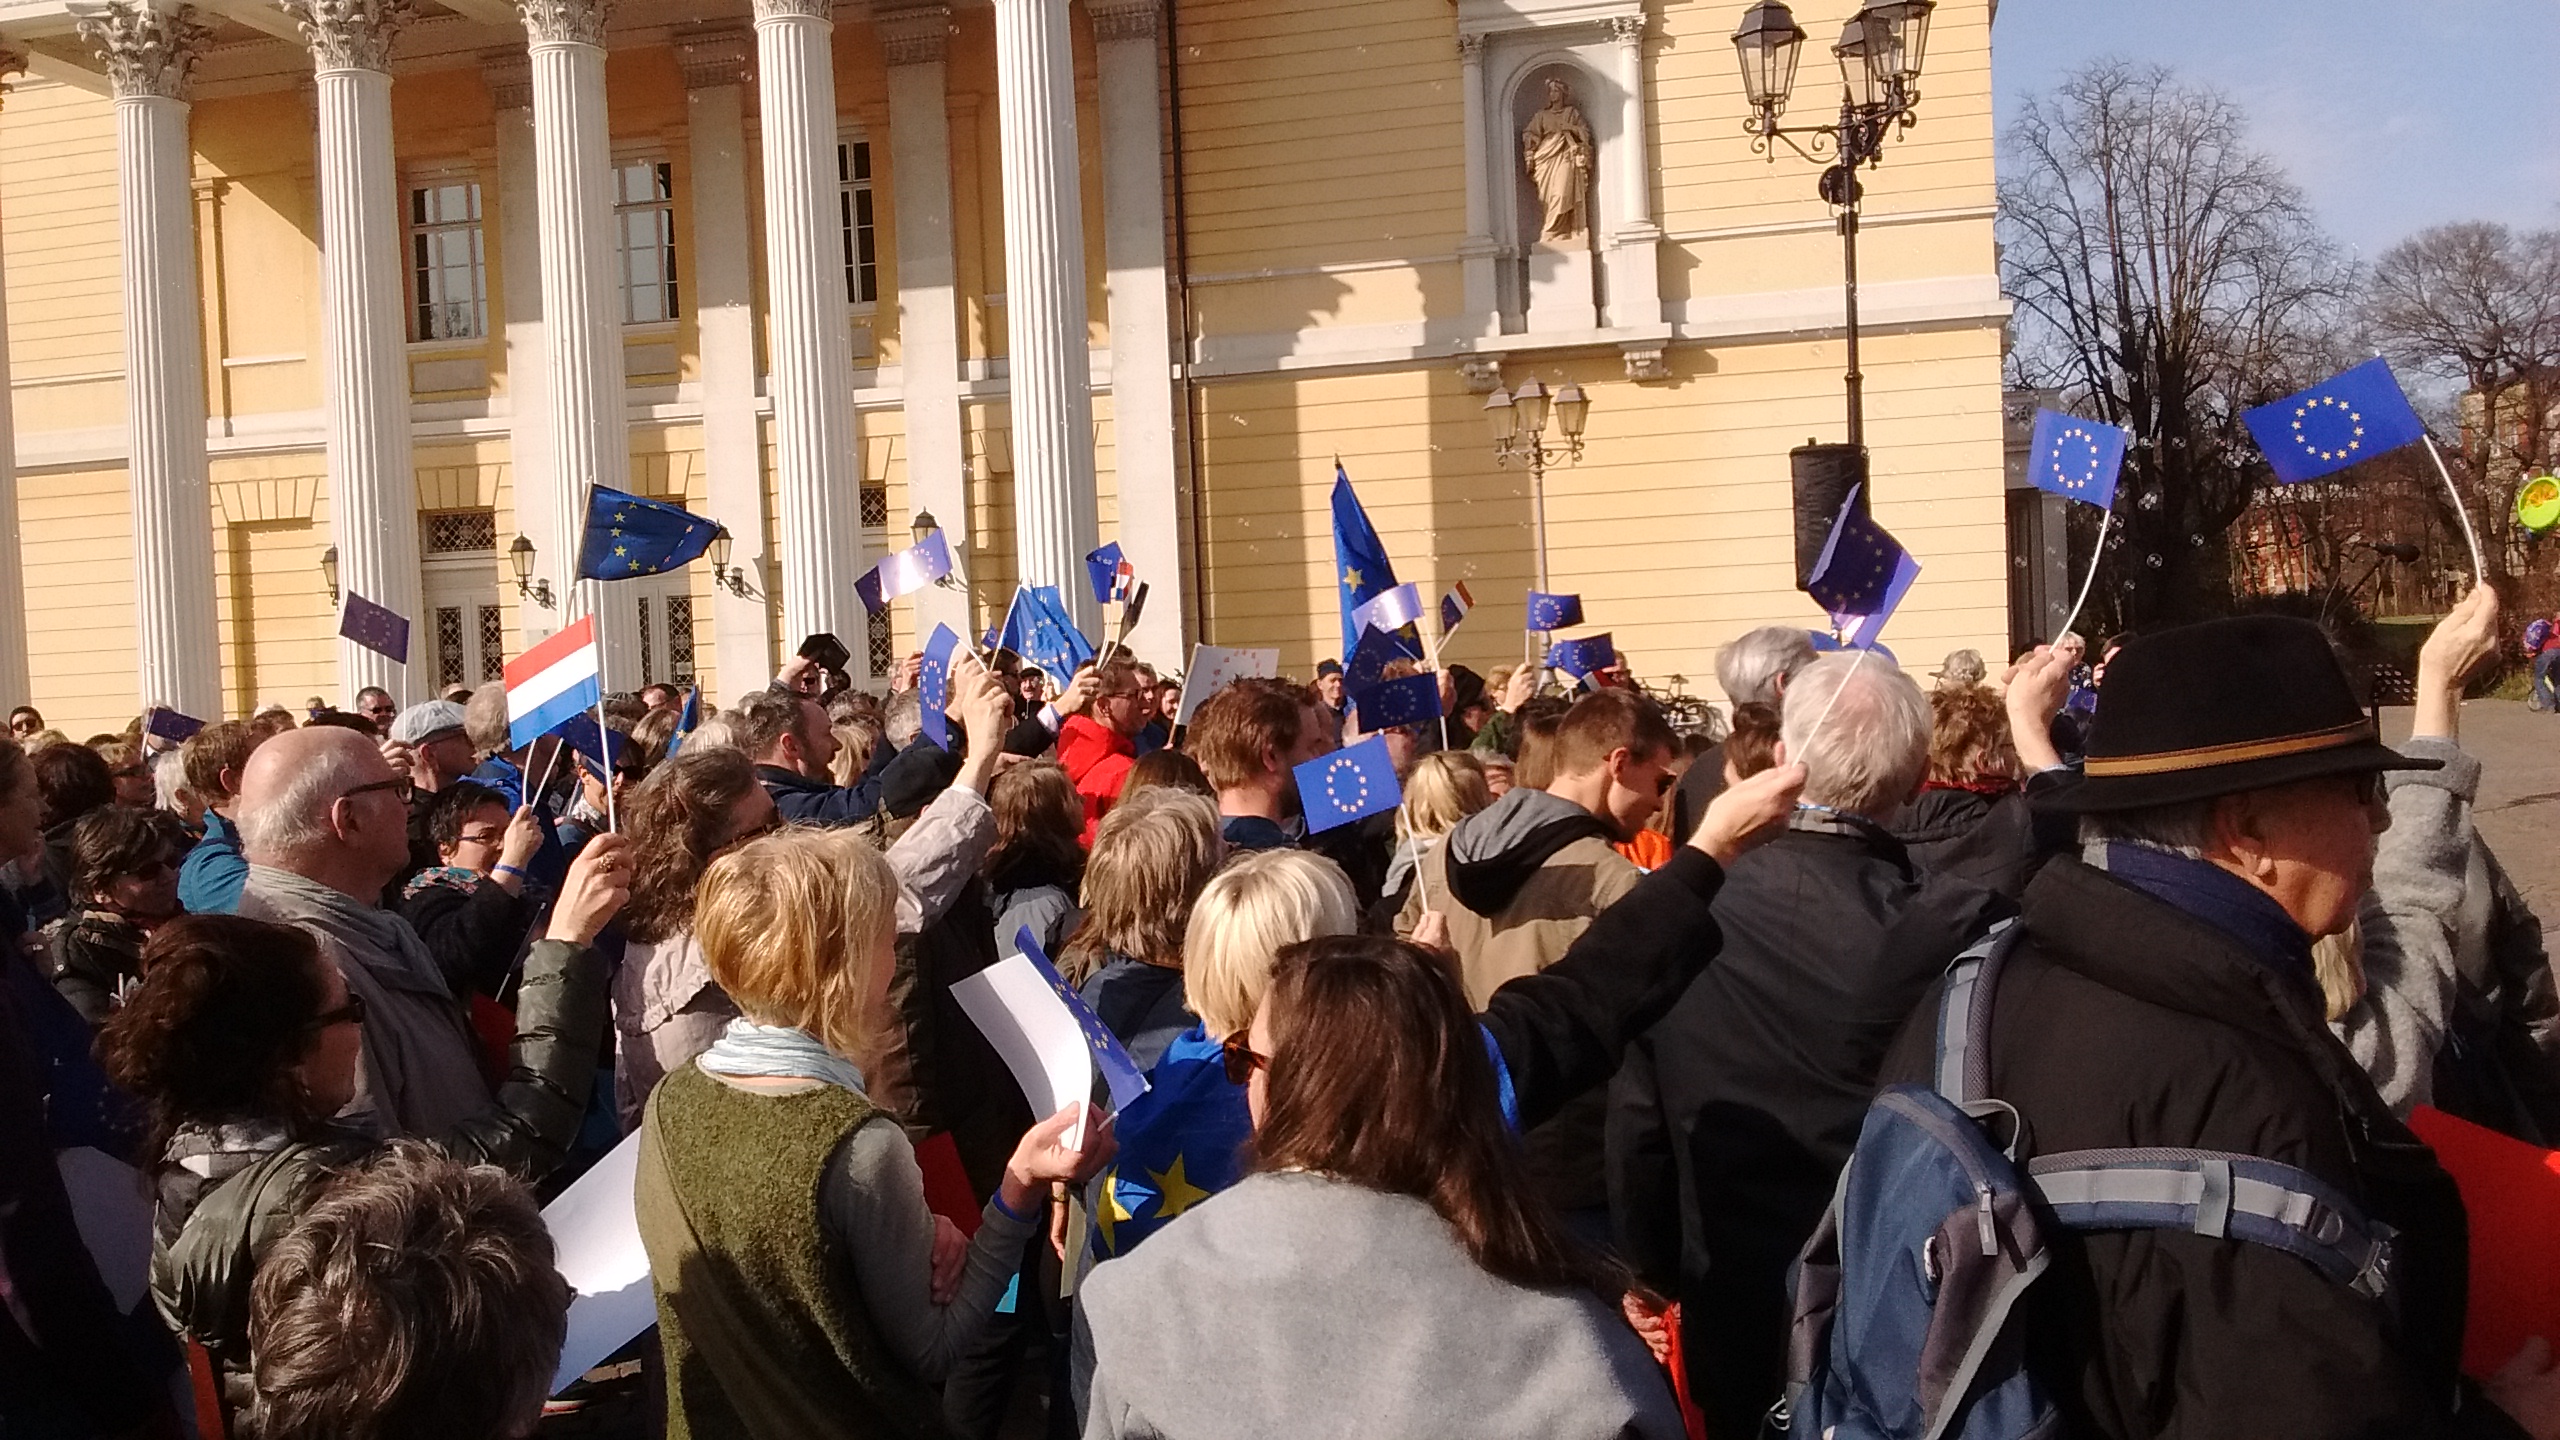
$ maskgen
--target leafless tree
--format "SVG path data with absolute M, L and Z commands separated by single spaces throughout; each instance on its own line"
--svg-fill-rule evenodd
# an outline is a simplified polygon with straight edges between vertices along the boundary
M 2229 602 L 2225 534 L 2270 475 L 2240 419 L 2241 411 L 2309 383 L 2340 357 L 2339 322 L 2353 273 L 2311 219 L 2300 193 L 2274 161 L 2247 143 L 2242 110 L 2219 91 L 2183 84 L 2167 69 L 2100 60 L 2028 103 L 2004 144 L 1999 221 L 2004 285 L 2018 307 L 2011 382 L 2059 389 L 2071 405 L 2133 432 L 2092 614 L 2101 624 L 2148 626 L 2220 612 Z M 2094 511 L 2077 522 L 2095 529 Z
M 2386 251 L 2374 266 L 2365 297 L 2364 320 L 2379 345 L 2401 368 L 2449 379 L 2462 388 L 2454 418 L 2460 438 L 2453 470 L 2467 509 L 2480 530 L 2493 570 L 2527 570 L 2535 541 L 2514 520 L 2511 489 L 2522 474 L 2550 467 L 2560 446 L 2553 419 L 2560 406 L 2560 231 L 2514 233 L 2501 224 L 2465 222 L 2426 229 Z

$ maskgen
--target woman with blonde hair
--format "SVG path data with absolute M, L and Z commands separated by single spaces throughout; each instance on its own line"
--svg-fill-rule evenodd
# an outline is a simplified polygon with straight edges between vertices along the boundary
M 1069 969 L 1080 978 L 1079 995 L 1144 1068 L 1152 1066 L 1172 1040 L 1195 1024 L 1183 1001 L 1184 934 L 1195 900 L 1225 857 L 1215 805 L 1208 798 L 1166 786 L 1141 792 L 1102 819 L 1083 878 L 1085 922 L 1070 948 Z
M 920 1436 L 945 1434 L 939 1383 L 978 1339 L 1002 1299 L 1052 1183 L 1078 1183 L 1113 1155 L 1110 1127 L 1087 1126 L 1080 1152 L 1064 1144 L 1083 1107 L 1069 1104 L 1021 1137 L 969 1242 L 928 1210 L 915 1151 L 896 1118 L 867 1098 L 864 1071 L 882 1053 L 900 886 L 888 862 L 854 833 L 789 830 L 725 852 L 703 875 L 692 928 L 714 978 L 741 1011 L 706 1052 L 670 1074 L 648 1101 L 638 1159 L 636 1209 L 657 1295 L 672 1435 Z
M 1395 817 L 1396 846 L 1387 869 L 1383 898 L 1371 913 L 1389 924 L 1404 908 L 1423 854 L 1446 837 L 1459 821 L 1489 807 L 1494 799 L 1481 757 L 1467 750 L 1441 750 L 1421 757 L 1404 783 L 1404 800 Z

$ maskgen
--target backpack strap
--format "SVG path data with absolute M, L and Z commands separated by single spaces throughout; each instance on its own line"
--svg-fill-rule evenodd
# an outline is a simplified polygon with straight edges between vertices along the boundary
M 2394 1230 L 2365 1218 L 2354 1203 L 2299 1167 L 2247 1155 L 2176 1148 L 2135 1148 L 2064 1152 L 2033 1159 L 2027 1173 L 2058 1222 L 2074 1230 L 2179 1229 L 2210 1238 L 2230 1238 L 2287 1251 L 2367 1298 L 2381 1298 L 2388 1290 Z
M 2022 932 L 2015 917 L 1998 921 L 1950 964 L 1940 996 L 1934 1077 L 1936 1091 L 1960 1108 L 1989 1098 L 1989 1030 L 1992 995 L 2000 967 Z

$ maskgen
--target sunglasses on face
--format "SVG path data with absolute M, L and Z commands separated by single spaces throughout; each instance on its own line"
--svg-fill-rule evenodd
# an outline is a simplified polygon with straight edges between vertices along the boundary
M 352 1024 L 360 1027 L 364 1024 L 366 1011 L 361 996 L 350 993 L 343 1004 L 314 1018 L 311 1028 L 315 1031 L 322 1031 L 341 1023 Z
M 14 734 L 34 734 L 42 729 L 42 722 L 32 719 L 21 719 L 10 722 L 9 729 Z
M 1269 1068 L 1269 1058 L 1251 1049 L 1248 1034 L 1242 1032 L 1226 1037 L 1222 1044 L 1222 1061 L 1227 1080 L 1236 1085 L 1247 1084 L 1254 1070 Z

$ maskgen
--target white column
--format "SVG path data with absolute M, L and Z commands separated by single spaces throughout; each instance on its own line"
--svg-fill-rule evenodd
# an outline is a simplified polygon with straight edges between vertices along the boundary
M 546 577 L 565 569 L 565 562 L 550 564 L 573 542 L 559 535 L 560 507 L 554 498 L 548 353 L 543 305 L 540 205 L 529 56 L 519 50 L 483 55 L 483 71 L 494 105 L 502 317 L 506 359 L 509 463 L 516 530 L 534 546 Z M 519 652 L 558 630 L 564 618 L 557 580 L 551 609 L 530 598 L 518 599 Z M 499 536 L 502 554 L 512 537 Z
M 604 68 L 605 0 L 517 0 L 529 37 L 542 300 L 551 416 L 549 501 L 557 541 L 539 554 L 539 570 L 563 597 L 571 594 L 589 484 L 628 490 L 629 452 L 619 279 L 613 233 L 613 198 Z M 609 690 L 637 688 L 636 615 L 606 583 L 581 582 L 559 618 L 596 613 Z M 520 508 L 535 501 L 519 492 Z
M 13 706 L 33 701 L 28 660 L 20 527 L 16 495 L 14 441 L 5 286 L 0 286 L 0 705 Z M 9 77 L 26 72 L 28 51 L 0 39 L 0 103 L 4 103 Z
M 1647 20 L 1641 13 L 1614 17 L 1609 23 L 1616 53 L 1620 108 L 1616 213 L 1607 236 L 1607 324 L 1618 327 L 1659 325 L 1662 321 L 1658 253 L 1662 230 L 1651 216 L 1643 51 Z M 1631 378 L 1639 366 L 1630 357 Z
M 731 563 L 747 576 L 746 594 L 716 588 L 711 608 L 715 693 L 733 697 L 761 682 L 772 669 L 771 609 L 763 587 L 769 546 L 763 492 L 752 264 L 753 238 L 747 183 L 748 148 L 743 123 L 743 89 L 751 78 L 752 41 L 742 30 L 680 37 L 675 50 L 686 82 L 695 263 L 692 284 L 698 328 L 708 515 L 731 532 Z
M 864 570 L 859 509 L 861 466 L 850 384 L 850 331 L 835 158 L 838 134 L 832 59 L 832 0 L 755 0 L 771 350 L 785 638 L 830 631 L 858 649 L 867 615 L 854 586 Z
M 1007 361 L 1014 484 L 1017 570 L 1023 583 L 1057 585 L 1082 629 L 1092 635 L 1099 619 L 1081 560 L 1097 543 L 1089 335 L 1076 117 L 1068 0 L 995 0 L 1007 320 Z
M 1501 331 L 1497 268 L 1502 248 L 1492 234 L 1491 195 L 1484 141 L 1486 101 L 1483 61 L 1485 38 L 1481 33 L 1460 33 L 1457 43 L 1460 58 L 1463 126 L 1467 140 L 1464 155 L 1466 233 L 1460 245 L 1463 303 L 1467 330 L 1471 336 L 1493 336 Z
M 398 31 L 413 15 L 411 0 L 279 0 L 301 27 L 316 69 L 323 312 L 330 421 L 327 440 L 333 540 L 338 550 L 341 589 L 419 622 L 422 610 L 399 224 L 401 212 L 393 150 L 388 55 Z M 424 697 L 432 686 L 411 683 L 412 669 L 346 639 L 337 641 L 342 696 L 380 685 L 404 705 Z M 416 624 L 412 644 L 423 647 L 429 634 Z
M 874 10 L 874 25 L 887 59 L 888 146 L 894 195 L 896 267 L 906 465 L 911 509 L 931 512 L 944 528 L 965 575 L 976 579 L 974 557 L 964 553 L 973 534 L 963 440 L 946 55 L 952 23 L 947 5 L 938 3 L 896 11 Z M 917 626 L 922 635 L 943 623 L 966 638 L 976 638 L 967 592 L 939 586 L 917 593 Z M 891 515 L 889 529 L 900 531 L 909 516 Z
M 1165 667 L 1186 664 L 1184 578 L 1174 436 L 1173 346 L 1166 270 L 1164 174 L 1159 81 L 1159 0 L 1089 0 L 1088 11 L 1095 35 L 1104 190 L 1107 291 L 1120 544 L 1138 575 L 1150 588 L 1149 601 L 1130 643 L 1139 654 Z
M 79 21 L 80 32 L 106 62 L 115 91 L 134 548 L 138 694 L 144 705 L 165 704 L 202 719 L 222 714 L 206 439 L 207 415 L 186 92 L 193 64 L 212 31 L 191 6 L 159 12 L 133 0 L 112 0 Z

